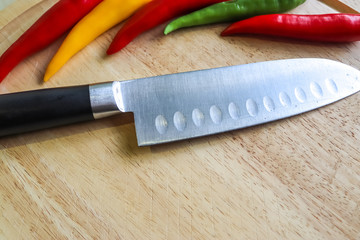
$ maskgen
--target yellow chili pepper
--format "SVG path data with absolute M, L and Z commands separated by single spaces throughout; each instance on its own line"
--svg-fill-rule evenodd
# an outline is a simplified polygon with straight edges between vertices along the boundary
M 44 80 L 45 81 L 49 80 L 69 59 L 86 46 L 103 33 L 124 20 L 134 13 L 139 8 L 151 0 L 104 0 L 80 21 L 78 22 L 70 32 L 49 64 L 45 73 Z

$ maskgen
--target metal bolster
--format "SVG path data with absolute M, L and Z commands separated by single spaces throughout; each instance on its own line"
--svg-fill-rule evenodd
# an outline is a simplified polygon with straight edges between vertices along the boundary
M 119 104 L 119 95 L 118 97 L 119 92 L 120 84 L 119 82 L 108 82 L 110 83 L 95 84 L 89 86 L 89 90 L 91 106 L 94 118 L 97 119 L 115 115 L 121 112 Z

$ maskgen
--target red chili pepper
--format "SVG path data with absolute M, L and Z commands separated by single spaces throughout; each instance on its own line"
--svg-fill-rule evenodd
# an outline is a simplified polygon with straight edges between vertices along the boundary
M 0 82 L 4 79 L 13 68 L 25 58 L 44 48 L 53 42 L 74 25 L 78 21 L 103 0 L 60 0 L 47 11 L 16 41 L 4 52 L 0 58 Z
M 135 38 L 142 33 L 155 27 L 175 17 L 188 13 L 215 3 L 227 1 L 225 0 L 154 0 L 149 3 L 136 12 L 125 24 L 120 30 L 115 37 L 112 43 L 107 51 L 107 54 L 113 54 L 119 51 L 123 48 Z
M 280 14 L 271 14 L 258 16 L 234 23 L 231 25 L 220 34 L 223 36 L 238 34 L 258 34 L 291 38 L 314 41 L 337 42 L 345 42 L 360 41 L 360 15 L 356 14 L 332 14 L 310 15 Z

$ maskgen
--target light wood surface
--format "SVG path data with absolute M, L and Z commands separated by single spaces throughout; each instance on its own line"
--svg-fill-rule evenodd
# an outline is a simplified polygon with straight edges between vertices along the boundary
M 131 114 L 85 123 L 0 139 L 0 239 L 328 239 L 360 239 L 360 93 L 332 105 L 295 117 L 251 128 L 190 140 L 150 147 L 137 147 L 134 125 Z M 360 69 L 360 42 L 345 44 L 325 44 L 261 37 L 219 37 L 220 33 L 228 24 L 217 24 L 178 31 L 164 37 L 162 33 L 164 24 L 140 36 L 121 52 L 110 57 L 105 56 L 105 51 L 119 26 L 104 34 L 78 54 L 45 85 L 41 80 L 47 64 L 60 44 L 60 40 L 45 50 L 29 58 L 15 68 L 0 86 L 0 93 L 137 78 L 193 70 L 278 59 L 306 57 L 322 57 L 340 61 Z M 0 52 L 2 52 L 55 1 L 17 0 L 0 13 Z M 309 0 L 292 13 L 327 13 L 336 11 L 315 0 Z M 360 4 L 356 0 L 343 1 L 359 12 Z

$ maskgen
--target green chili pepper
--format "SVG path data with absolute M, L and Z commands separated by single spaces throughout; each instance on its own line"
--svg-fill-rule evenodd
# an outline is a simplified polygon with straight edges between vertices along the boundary
M 278 13 L 285 12 L 290 10 L 296 7 L 305 2 L 305 0 L 231 0 L 219 3 L 218 3 L 191 13 L 176 19 L 168 24 L 165 29 L 164 32 L 165 35 L 175 30 L 182 28 L 214 23 L 227 22 L 239 21 L 240 20 L 258 15 Z

